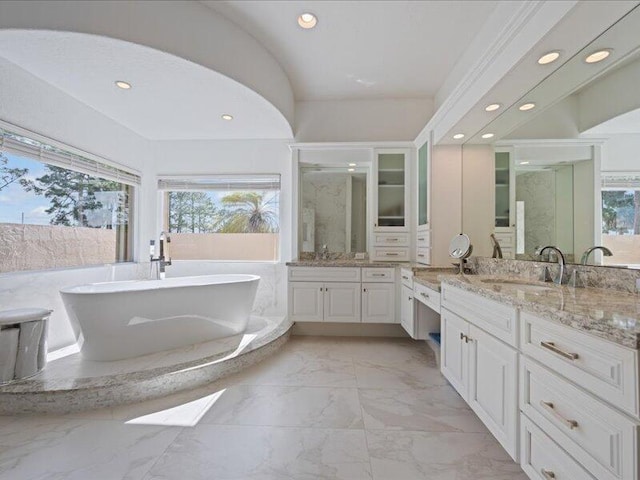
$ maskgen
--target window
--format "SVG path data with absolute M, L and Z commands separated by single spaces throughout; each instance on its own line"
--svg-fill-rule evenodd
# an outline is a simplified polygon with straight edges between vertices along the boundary
M 138 176 L 35 140 L 0 129 L 0 272 L 7 272 L 81 266 L 132 261 L 132 203 L 135 185 L 139 183 Z
M 607 173 L 602 175 L 602 244 L 608 248 L 615 254 L 611 257 L 603 257 L 604 265 L 640 265 L 640 173 Z
M 171 233 L 170 255 L 173 259 L 192 260 L 263 261 L 276 261 L 279 257 L 279 211 L 280 175 L 221 175 L 202 178 L 179 179 L 171 178 L 158 180 L 163 197 L 163 218 L 165 230 Z

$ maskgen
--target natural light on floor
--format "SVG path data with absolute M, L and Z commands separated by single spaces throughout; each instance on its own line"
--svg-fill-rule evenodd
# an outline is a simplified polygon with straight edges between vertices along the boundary
M 135 418 L 124 423 L 128 424 L 147 425 L 169 426 L 192 427 L 196 426 L 200 420 L 222 395 L 226 390 L 226 388 L 212 394 L 186 403 Z

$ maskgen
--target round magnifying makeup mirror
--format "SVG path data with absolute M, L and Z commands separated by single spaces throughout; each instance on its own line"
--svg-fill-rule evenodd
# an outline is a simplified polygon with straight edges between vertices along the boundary
M 467 235 L 462 233 L 453 237 L 449 245 L 449 255 L 453 258 L 459 259 L 460 261 L 459 265 L 461 274 L 464 273 L 464 267 L 465 259 L 471 255 L 473 248 Z
M 461 234 L 454 236 L 450 243 L 449 248 L 449 255 L 453 258 L 460 259 L 467 258 L 471 253 L 472 248 L 469 237 L 465 234 Z

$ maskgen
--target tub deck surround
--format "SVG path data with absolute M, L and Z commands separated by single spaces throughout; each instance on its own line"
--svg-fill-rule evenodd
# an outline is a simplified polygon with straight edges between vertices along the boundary
M 514 284 L 504 285 L 486 283 L 485 280 L 523 280 L 522 276 L 492 275 L 440 275 L 441 282 L 521 309 L 573 328 L 592 334 L 623 346 L 635 349 L 640 349 L 640 297 L 636 294 L 628 293 L 623 291 L 599 288 L 575 288 L 564 285 L 560 286 L 550 283 L 537 282 L 547 289 L 532 291 Z
M 277 350 L 288 340 L 292 322 L 285 318 L 269 318 L 252 316 L 244 334 L 181 348 L 113 362 L 97 362 L 88 360 L 79 353 L 51 361 L 41 373 L 28 379 L 0 387 L 0 415 L 27 413 L 67 413 L 138 402 L 205 385 L 261 361 Z

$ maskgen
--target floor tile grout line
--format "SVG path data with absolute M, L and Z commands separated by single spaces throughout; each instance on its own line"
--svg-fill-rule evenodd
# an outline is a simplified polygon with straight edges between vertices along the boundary
M 150 473 L 163 456 L 164 456 L 172 445 L 176 442 L 179 437 L 184 431 L 187 427 L 181 427 L 180 430 L 173 439 L 163 450 L 158 456 L 156 456 L 155 460 L 144 473 L 142 477 L 143 480 L 148 477 Z

